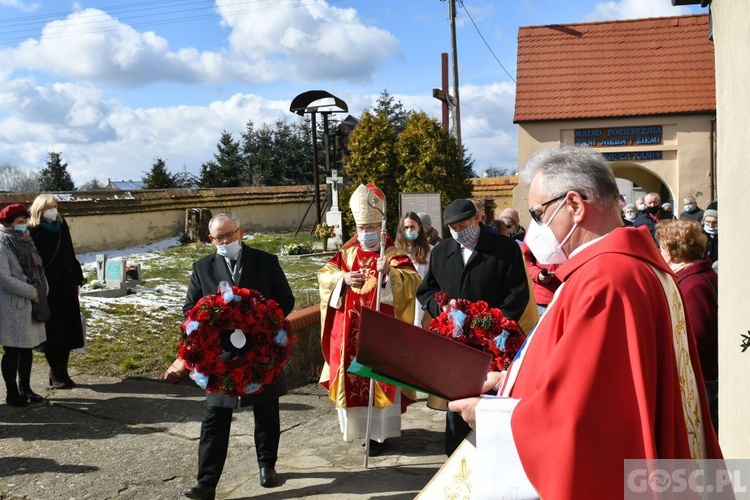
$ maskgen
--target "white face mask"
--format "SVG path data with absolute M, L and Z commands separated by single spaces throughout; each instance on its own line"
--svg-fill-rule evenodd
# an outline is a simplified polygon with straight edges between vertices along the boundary
M 478 233 L 478 225 L 472 224 L 457 232 L 450 228 L 449 228 L 451 236 L 461 245 L 467 248 L 473 245 L 476 241 Z
M 43 218 L 49 221 L 55 221 L 58 215 L 58 212 L 56 208 L 52 208 L 43 212 Z
M 568 260 L 567 256 L 561 248 L 566 243 L 573 233 L 577 226 L 576 222 L 563 241 L 559 244 L 549 225 L 565 203 L 561 203 L 550 218 L 545 224 L 540 224 L 533 221 L 531 222 L 524 241 L 540 264 L 546 265 L 551 264 L 562 264 Z
M 236 259 L 240 252 L 241 248 L 241 244 L 239 240 L 221 245 L 216 245 L 217 251 L 218 254 L 226 258 L 232 259 Z
M 636 216 L 636 214 L 634 213 L 626 213 L 625 215 L 625 219 L 631 222 L 635 220 Z

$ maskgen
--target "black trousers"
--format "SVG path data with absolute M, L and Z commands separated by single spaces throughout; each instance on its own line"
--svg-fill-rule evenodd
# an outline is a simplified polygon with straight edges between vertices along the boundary
M 207 484 L 215 487 L 218 483 L 222 473 L 227 454 L 233 412 L 233 408 L 215 407 L 207 407 L 207 413 L 202 423 L 199 447 L 198 473 L 197 478 L 198 482 Z M 275 398 L 263 403 L 253 405 L 254 423 L 254 437 L 257 459 L 259 467 L 274 467 L 277 459 L 280 436 L 279 399 Z
M 470 433 L 472 429 L 463 419 L 460 413 L 454 412 L 450 410 L 446 410 L 445 448 L 446 454 L 447 456 L 451 456 L 461 443 Z

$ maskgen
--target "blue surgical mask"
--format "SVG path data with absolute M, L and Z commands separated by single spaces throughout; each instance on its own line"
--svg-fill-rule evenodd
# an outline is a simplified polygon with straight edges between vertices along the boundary
M 704 225 L 704 230 L 707 234 L 712 235 L 716 235 L 718 232 L 718 226 L 714 227 L 708 226 L 709 225 Z
M 695 208 L 694 205 L 690 204 L 686 204 L 685 206 L 684 204 L 684 210 L 687 212 L 692 212 L 694 209 Z
M 646 208 L 647 208 L 645 204 L 639 204 L 638 206 L 637 204 L 637 209 L 642 212 L 646 210 Z
M 216 245 L 217 251 L 218 254 L 226 258 L 232 259 L 236 259 L 240 252 L 242 247 L 241 242 L 238 240 L 236 241 L 221 245 Z
M 413 230 L 415 231 L 404 231 L 404 237 L 406 240 L 413 241 L 417 239 L 419 235 L 419 231 L 417 230 Z
M 367 231 L 369 232 L 358 232 L 358 240 L 362 246 L 366 249 L 371 250 L 377 247 L 379 242 L 379 236 L 377 232 L 371 231 L 373 232 Z
M 18 232 L 23 232 L 27 231 L 27 224 L 16 224 L 14 227 L 15 231 Z

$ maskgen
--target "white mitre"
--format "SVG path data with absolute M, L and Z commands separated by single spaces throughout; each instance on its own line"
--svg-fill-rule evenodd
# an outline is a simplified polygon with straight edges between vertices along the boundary
M 359 225 L 363 224 L 380 223 L 382 219 L 385 208 L 385 203 L 382 191 L 373 186 L 369 188 L 364 185 L 359 185 L 350 198 L 350 206 L 355 222 Z M 373 208 L 372 204 L 378 208 Z

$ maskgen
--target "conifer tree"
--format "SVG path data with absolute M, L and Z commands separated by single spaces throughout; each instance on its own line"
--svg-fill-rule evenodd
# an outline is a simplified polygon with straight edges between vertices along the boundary
M 67 169 L 68 164 L 62 162 L 61 153 L 54 152 L 50 152 L 46 167 L 41 170 L 39 176 L 39 186 L 41 191 L 71 191 L 75 190 L 74 183 Z
M 219 152 L 213 156 L 215 160 L 203 163 L 201 167 L 201 174 L 200 183 L 201 187 L 236 187 L 241 185 L 241 180 L 243 176 L 244 166 L 244 161 L 240 151 L 240 143 L 234 140 L 231 133 L 224 129 L 217 147 Z
M 150 171 L 143 177 L 144 187 L 146 189 L 167 189 L 176 187 L 175 184 L 175 178 L 168 170 L 164 161 L 162 158 L 157 157 L 154 162 Z

